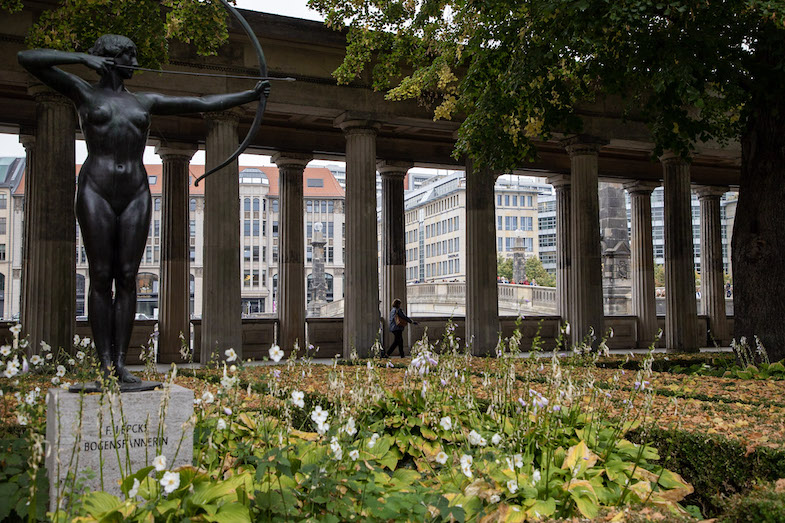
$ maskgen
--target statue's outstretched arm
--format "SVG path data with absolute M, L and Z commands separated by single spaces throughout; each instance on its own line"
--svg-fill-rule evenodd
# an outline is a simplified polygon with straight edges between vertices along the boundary
M 209 95 L 201 97 L 184 97 L 163 95 L 156 93 L 145 93 L 137 95 L 140 99 L 146 102 L 152 114 L 166 115 L 221 111 L 260 99 L 261 95 L 269 96 L 270 84 L 266 81 L 261 81 L 251 90 L 233 93 Z
M 20 51 L 17 56 L 19 63 L 33 75 L 48 86 L 77 102 L 81 102 L 92 88 L 87 81 L 75 75 L 59 69 L 56 65 L 79 64 L 84 65 L 100 73 L 106 71 L 113 63 L 112 59 L 82 53 L 68 52 L 49 49 L 33 49 Z

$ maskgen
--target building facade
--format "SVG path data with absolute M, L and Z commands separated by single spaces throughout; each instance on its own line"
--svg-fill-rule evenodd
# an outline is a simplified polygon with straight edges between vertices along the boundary
M 279 246 L 279 208 L 278 171 L 277 167 L 240 167 L 240 214 L 238 221 L 241 241 L 240 246 L 242 314 L 247 317 L 276 313 Z M 307 302 L 310 302 L 310 288 L 312 264 L 312 232 L 314 223 L 322 222 L 325 240 L 325 274 L 327 282 L 327 302 L 343 296 L 344 256 L 345 252 L 344 191 L 327 168 L 306 168 L 303 178 L 304 193 L 305 263 Z M 7 183 L 0 183 L 0 283 L 2 287 L 3 318 L 19 316 L 22 260 L 22 238 L 24 234 L 24 159 L 3 162 L 0 158 L 0 181 L 6 176 Z M 160 277 L 162 220 L 162 165 L 146 165 L 153 206 L 149 232 L 137 279 L 137 319 L 157 319 Z M 204 166 L 190 165 L 189 197 L 190 304 L 192 317 L 202 317 L 204 227 L 204 185 L 194 186 L 194 180 L 204 172 Z M 78 225 L 76 235 L 76 313 L 78 318 L 87 316 L 86 299 L 90 281 L 88 260 Z

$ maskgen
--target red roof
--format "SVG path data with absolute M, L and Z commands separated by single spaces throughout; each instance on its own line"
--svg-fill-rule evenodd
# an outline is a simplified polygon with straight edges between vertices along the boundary
M 317 197 L 331 197 L 344 198 L 346 194 L 328 168 L 321 167 L 309 167 L 304 170 L 303 179 L 304 197 L 310 198 Z M 277 167 L 267 166 L 254 167 L 250 166 L 240 166 L 238 173 L 246 169 L 258 169 L 266 175 L 270 183 L 269 196 L 279 196 L 279 173 Z M 162 178 L 163 166 L 159 164 L 145 165 L 148 176 L 156 176 L 155 183 L 150 185 L 152 195 L 162 195 Z M 205 166 L 191 164 L 189 170 L 191 178 L 190 195 L 204 195 L 204 182 L 197 187 L 194 186 L 194 180 L 205 172 Z M 21 195 L 25 192 L 25 172 L 14 194 Z M 308 181 L 316 179 L 322 180 L 321 187 L 308 187 Z M 82 165 L 76 165 L 76 174 L 80 171 Z

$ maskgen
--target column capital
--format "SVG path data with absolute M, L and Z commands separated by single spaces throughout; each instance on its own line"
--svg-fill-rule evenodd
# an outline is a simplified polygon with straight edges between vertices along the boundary
M 237 125 L 239 124 L 240 117 L 243 112 L 237 108 L 232 108 L 232 109 L 221 111 L 204 112 L 204 120 L 221 121 L 228 122 Z
M 28 88 L 28 92 L 34 99 L 36 103 L 46 103 L 60 105 L 66 105 L 73 108 L 73 104 L 70 99 L 45 85 L 40 83 L 32 83 Z
M 271 161 L 276 164 L 279 168 L 288 167 L 298 167 L 303 169 L 307 167 L 308 163 L 313 159 L 313 155 L 309 153 L 303 153 L 287 152 L 277 151 L 271 157 Z
M 624 189 L 630 194 L 637 194 L 650 195 L 656 188 L 660 187 L 661 183 L 657 182 L 645 180 L 634 180 L 634 181 L 623 184 Z
M 567 151 L 570 156 L 592 155 L 596 155 L 602 147 L 608 144 L 608 140 L 603 139 L 595 136 L 581 134 L 568 137 L 560 141 L 560 143 Z
M 694 188 L 697 197 L 701 200 L 711 198 L 715 198 L 720 199 L 727 191 L 728 193 L 729 188 L 725 186 L 715 186 L 699 185 Z
M 371 133 L 375 135 L 382 124 L 373 118 L 371 114 L 357 114 L 346 112 L 334 119 L 334 126 L 339 128 L 347 134 L 356 134 Z
M 36 136 L 32 133 L 19 133 L 19 143 L 27 150 L 35 145 L 36 140 Z
M 176 142 L 172 142 L 162 143 L 160 142 L 155 145 L 155 153 L 165 160 L 173 157 L 177 158 L 178 157 L 185 158 L 189 161 L 198 149 L 197 145 L 192 143 Z
M 403 178 L 413 166 L 413 162 L 399 161 L 391 161 L 381 160 L 377 162 L 377 169 L 382 176 L 400 177 Z
M 689 157 L 686 158 L 674 151 L 670 150 L 665 150 L 659 157 L 660 162 L 664 164 L 688 164 L 690 161 Z
M 571 178 L 570 175 L 564 174 L 558 174 L 547 177 L 547 183 L 551 184 L 557 191 L 561 190 L 570 186 L 571 182 Z

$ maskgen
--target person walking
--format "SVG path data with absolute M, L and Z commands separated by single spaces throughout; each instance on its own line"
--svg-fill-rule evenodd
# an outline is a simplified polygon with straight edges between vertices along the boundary
M 416 324 L 418 323 L 408 317 L 401 308 L 401 300 L 396 298 L 392 303 L 392 307 L 389 314 L 389 330 L 394 336 L 393 342 L 387 352 L 387 357 L 390 357 L 393 353 L 397 345 L 401 358 L 405 357 L 403 346 L 403 337 L 402 337 L 404 329 L 408 323 Z

